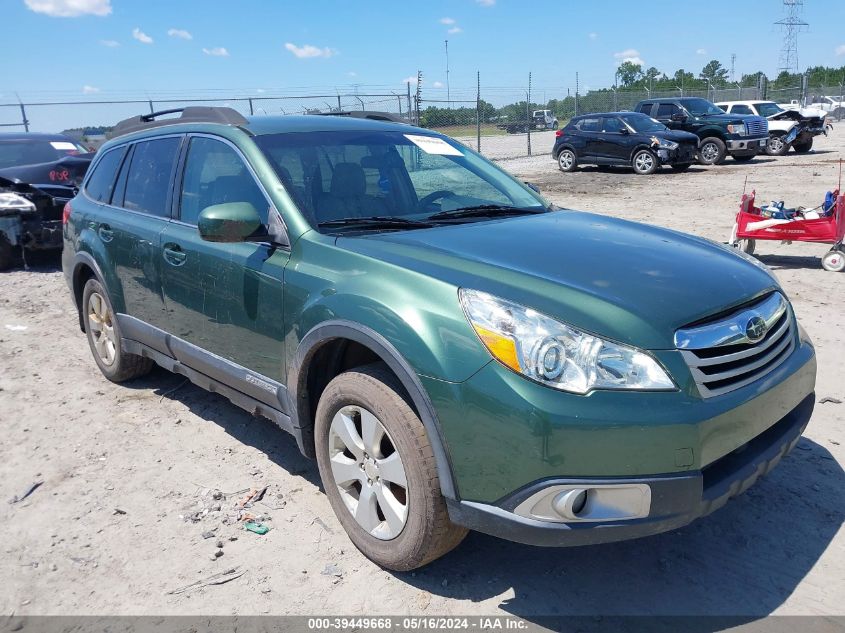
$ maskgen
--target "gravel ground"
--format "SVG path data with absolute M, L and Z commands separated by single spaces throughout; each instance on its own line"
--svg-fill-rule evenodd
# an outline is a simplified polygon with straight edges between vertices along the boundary
M 0 482 L 1 612 L 5 614 L 516 614 L 529 619 L 539 614 L 744 614 L 752 618 L 769 614 L 845 614 L 845 538 L 841 531 L 845 506 L 844 404 L 820 403 L 803 440 L 775 471 L 723 510 L 682 530 L 637 541 L 571 549 L 544 550 L 473 534 L 455 552 L 415 573 L 389 573 L 366 561 L 348 541 L 320 489 L 316 465 L 300 456 L 291 436 L 162 370 L 129 385 L 112 385 L 99 375 L 80 330 L 56 257 L 41 256 L 29 272 L 17 270 L 0 275 Z M 809 155 L 757 159 L 753 163 L 641 177 L 628 172 L 587 169 L 563 175 L 547 155 L 501 162 L 504 167 L 535 183 L 557 204 L 666 226 L 725 241 L 745 182 L 763 197 L 814 207 L 836 182 L 845 136 L 838 128 Z M 761 259 L 777 273 L 818 349 L 818 396 L 845 400 L 844 275 L 824 272 L 818 264 L 825 246 L 760 244 Z M 242 491 L 268 485 L 266 496 L 249 511 L 264 515 L 272 530 L 262 537 L 229 524 Z M 169 592 L 234 568 L 244 574 L 226 583 Z M 39 481 L 44 483 L 22 502 L 5 503 Z M 625 266 L 626 253 L 619 252 L 619 267 Z

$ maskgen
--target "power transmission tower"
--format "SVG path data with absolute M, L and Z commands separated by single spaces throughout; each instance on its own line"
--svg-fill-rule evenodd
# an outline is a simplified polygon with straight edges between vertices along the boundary
M 781 26 L 784 34 L 783 43 L 779 60 L 779 71 L 798 73 L 798 34 L 810 25 L 802 19 L 801 14 L 803 10 L 803 0 L 783 0 L 783 4 L 786 14 L 784 18 L 775 22 L 775 25 Z
M 736 53 L 732 53 L 731 56 L 731 67 L 730 74 L 731 82 L 735 82 L 735 69 Z

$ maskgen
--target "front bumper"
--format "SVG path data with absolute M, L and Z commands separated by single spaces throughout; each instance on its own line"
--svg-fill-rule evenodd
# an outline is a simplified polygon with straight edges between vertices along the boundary
M 727 152 L 758 152 L 764 150 L 768 142 L 768 136 L 760 138 L 755 138 L 737 137 L 726 141 Z
M 645 477 L 572 479 L 552 478 L 534 482 L 496 504 L 447 500 L 450 518 L 454 523 L 508 540 L 539 546 L 575 546 L 632 539 L 676 529 L 712 512 L 726 504 L 728 500 L 742 493 L 776 465 L 797 443 L 812 414 L 815 398 L 811 392 L 794 408 L 768 429 L 730 453 L 697 471 Z M 646 484 L 651 490 L 651 503 L 648 515 L 642 518 L 622 521 L 567 523 L 535 520 L 513 513 L 522 502 L 544 488 L 561 484 L 574 484 L 588 489 L 591 485 L 624 484 Z
M 661 148 L 657 149 L 657 155 L 659 160 L 662 165 L 689 164 L 696 162 L 697 158 L 697 147 L 693 144 L 680 144 L 677 148 L 673 150 L 665 149 Z

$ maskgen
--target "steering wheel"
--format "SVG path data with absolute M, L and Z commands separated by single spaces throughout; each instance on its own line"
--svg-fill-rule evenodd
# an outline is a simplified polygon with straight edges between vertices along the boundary
M 430 204 L 439 199 L 456 196 L 453 192 L 446 190 L 437 190 L 421 198 L 418 203 L 418 210 L 425 210 Z

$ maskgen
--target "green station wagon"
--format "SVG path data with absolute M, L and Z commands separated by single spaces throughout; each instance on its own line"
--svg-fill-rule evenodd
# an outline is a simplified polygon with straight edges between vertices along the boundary
M 634 538 L 678 528 L 722 506 L 765 473 L 796 444 L 812 413 L 816 370 L 814 350 L 776 279 L 763 265 L 727 246 L 660 228 L 553 207 L 535 191 L 451 138 L 403 124 L 339 116 L 244 117 L 229 108 L 185 108 L 177 118 L 148 115 L 124 121 L 99 152 L 78 195 L 65 207 L 63 267 L 96 363 L 107 379 L 119 382 L 142 376 L 156 363 L 292 433 L 303 455 L 315 457 L 331 506 L 354 544 L 374 562 L 397 571 L 419 567 L 451 550 L 472 529 L 527 544 L 564 547 Z

